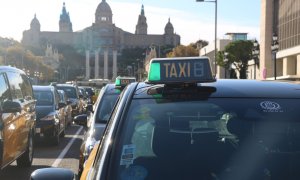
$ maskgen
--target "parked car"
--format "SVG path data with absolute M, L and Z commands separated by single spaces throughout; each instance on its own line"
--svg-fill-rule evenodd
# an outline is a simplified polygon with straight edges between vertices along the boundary
M 59 145 L 60 137 L 64 137 L 66 124 L 64 108 L 65 108 L 66 104 L 62 102 L 60 102 L 60 98 L 59 94 L 57 90 L 54 86 L 33 86 L 33 90 L 36 101 L 36 112 L 37 116 L 36 131 L 36 136 L 35 136 L 37 140 L 44 139 L 50 139 L 54 145 Z
M 83 88 L 84 89 L 86 93 L 87 103 L 89 104 L 93 104 L 93 99 L 94 97 L 92 96 L 95 96 L 95 92 L 93 88 L 88 86 L 79 86 L 79 88 Z
M 122 77 L 118 76 L 114 84 L 108 84 L 104 86 L 101 90 L 99 94 L 98 99 L 93 108 L 92 112 L 89 113 L 89 119 L 87 115 L 80 115 L 74 118 L 74 122 L 81 125 L 83 121 L 88 127 L 87 131 L 84 136 L 82 144 L 80 147 L 79 168 L 78 172 L 79 176 L 83 170 L 84 164 L 93 148 L 96 141 L 101 139 L 104 130 L 111 114 L 113 108 L 117 99 L 124 88 L 130 83 L 135 81 L 135 78 L 129 77 Z
M 289 83 L 238 79 L 215 79 L 211 72 L 210 62 L 207 57 L 180 58 L 152 59 L 149 65 L 149 74 L 146 82 L 131 83 L 122 92 L 111 115 L 106 129 L 93 159 L 86 163 L 92 166 L 82 174 L 81 179 L 111 180 L 128 179 L 143 179 L 147 180 L 158 179 L 184 180 L 188 179 L 233 180 L 300 179 L 299 167 L 300 161 L 299 155 L 300 145 L 300 124 L 299 120 L 300 112 L 300 96 L 299 85 Z M 43 169 L 44 173 L 36 174 L 36 177 L 52 177 L 48 169 Z M 73 174 L 68 170 L 66 174 L 60 170 L 52 170 L 60 175 Z
M 84 104 L 83 101 L 83 97 L 84 96 L 80 95 L 79 90 L 77 86 L 72 84 L 57 84 L 53 85 L 59 90 L 62 90 L 66 92 L 68 96 L 72 103 L 71 102 L 72 110 L 72 117 L 83 113 Z
M 18 166 L 22 167 L 26 167 L 31 166 L 33 158 L 34 147 L 33 143 L 33 139 L 35 132 L 35 124 L 36 120 L 35 107 L 35 101 L 33 95 L 32 86 L 30 80 L 23 71 L 16 68 L 4 66 L 0 66 L 0 170 L 16 160 Z
M 71 103 L 72 103 L 70 99 L 69 101 L 68 95 L 64 92 L 66 91 L 60 90 L 58 90 L 58 91 L 60 98 L 60 102 L 66 104 L 66 106 L 64 108 L 65 115 L 66 125 L 71 125 L 72 121 L 73 123 L 72 112 L 72 108 Z

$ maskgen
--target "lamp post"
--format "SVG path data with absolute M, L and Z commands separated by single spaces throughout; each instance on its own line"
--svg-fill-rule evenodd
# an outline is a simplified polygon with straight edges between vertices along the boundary
M 256 69 L 257 63 L 259 59 L 260 49 L 260 47 L 256 39 L 253 41 L 253 44 L 252 55 L 254 62 L 254 79 L 256 79 Z
M 278 37 L 276 33 L 273 33 L 272 40 L 272 44 L 271 48 L 272 52 L 272 56 L 274 61 L 274 80 L 278 79 L 277 78 L 277 74 L 276 59 L 276 53 L 278 52 L 279 46 L 278 41 Z
M 215 76 L 217 73 L 217 64 L 216 60 L 217 56 L 217 0 L 206 1 L 204 0 L 196 0 L 196 2 L 211 2 L 215 3 L 215 38 L 214 36 L 215 40 L 215 42 L 214 46 L 215 44 L 214 51 L 214 66 Z
M 228 52 L 224 52 L 224 56 L 225 70 L 225 80 L 227 78 L 227 74 L 228 64 Z

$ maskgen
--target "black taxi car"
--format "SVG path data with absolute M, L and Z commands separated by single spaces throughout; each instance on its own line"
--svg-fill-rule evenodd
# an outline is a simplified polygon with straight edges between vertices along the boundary
M 236 180 L 269 179 L 300 179 L 299 169 L 300 161 L 300 124 L 299 120 L 300 112 L 300 89 L 298 85 L 278 82 L 269 82 L 249 80 L 217 80 L 212 76 L 208 57 L 190 57 L 188 58 L 152 59 L 148 78 L 148 82 L 132 83 L 124 89 L 113 111 L 90 168 L 84 170 L 81 179 L 173 179 L 179 180 L 192 179 Z M 48 173 L 49 169 L 45 169 L 33 174 L 33 177 L 39 177 Z M 69 171 L 59 175 L 73 174 Z M 62 172 L 58 168 L 55 172 Z
M 54 83 L 56 84 L 52 84 L 59 90 L 61 90 L 65 91 L 65 92 L 69 98 L 70 102 L 71 100 L 72 113 L 72 117 L 83 113 L 83 107 L 84 109 L 83 97 L 79 92 L 78 86 L 73 84 L 60 84 Z
M 60 101 L 60 96 L 57 89 L 53 86 L 46 86 L 34 85 L 33 88 L 34 96 L 36 100 L 36 131 L 35 138 L 37 141 L 42 140 L 48 141 L 50 140 L 54 145 L 58 145 L 60 141 L 60 137 L 65 137 L 65 130 L 67 123 L 65 117 L 65 109 L 66 104 Z
M 95 103 L 93 108 L 93 112 L 90 112 L 89 119 L 87 115 L 80 115 L 74 118 L 74 122 L 78 121 L 83 122 L 88 122 L 88 128 L 85 134 L 80 148 L 79 167 L 78 174 L 82 174 L 81 173 L 83 169 L 85 160 L 87 159 L 95 144 L 101 138 L 114 106 L 116 101 L 124 87 L 130 83 L 137 81 L 134 77 L 125 77 L 117 76 L 115 83 L 105 85 L 101 90 L 98 97 L 97 103 Z
M 35 101 L 33 97 L 33 92 L 31 82 L 28 76 L 21 70 L 16 68 L 5 66 L 0 66 L 0 170 L 16 160 L 18 166 L 22 167 L 27 166 L 31 166 L 33 158 L 34 148 L 34 144 L 33 140 L 35 132 L 36 117 L 35 110 Z

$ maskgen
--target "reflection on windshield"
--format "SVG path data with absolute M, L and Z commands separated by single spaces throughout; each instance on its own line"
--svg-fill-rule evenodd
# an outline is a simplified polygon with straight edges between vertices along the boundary
M 97 110 L 97 118 L 96 122 L 108 121 L 112 110 L 114 106 L 119 95 L 117 94 L 109 94 L 105 95 L 104 95 L 101 101 L 101 103 Z
M 41 105 L 39 106 L 50 106 L 54 104 L 54 100 L 52 92 L 48 91 L 34 91 L 34 96 L 37 101 L 36 104 L 37 106 Z
M 215 179 L 251 179 L 286 179 L 286 177 L 300 178 L 300 174 L 298 170 L 300 163 L 300 112 L 295 108 L 299 102 L 287 99 L 273 100 L 251 99 L 232 99 L 229 104 L 227 99 L 215 99 L 204 101 L 180 101 L 144 99 L 133 101 L 123 128 L 120 145 L 115 152 L 118 156 L 116 167 L 118 177 L 137 170 L 142 173 L 143 179 Z
M 57 86 L 57 89 L 65 91 L 65 92 L 69 98 L 77 98 L 76 89 L 72 87 L 63 87 Z

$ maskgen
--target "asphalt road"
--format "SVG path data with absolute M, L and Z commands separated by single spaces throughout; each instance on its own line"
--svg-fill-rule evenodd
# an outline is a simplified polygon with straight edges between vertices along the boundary
M 81 144 L 84 132 L 84 129 L 80 126 L 75 125 L 71 125 L 66 129 L 66 133 L 65 137 L 60 139 L 60 144 L 57 146 L 50 145 L 44 141 L 39 142 L 35 144 L 34 155 L 32 166 L 29 168 L 20 168 L 16 166 L 16 162 L 14 162 L 10 165 L 3 169 L 0 173 L 0 180 L 26 180 L 30 179 L 30 174 L 35 170 L 40 168 L 55 167 L 59 167 L 71 169 L 76 175 L 78 168 L 79 148 Z

